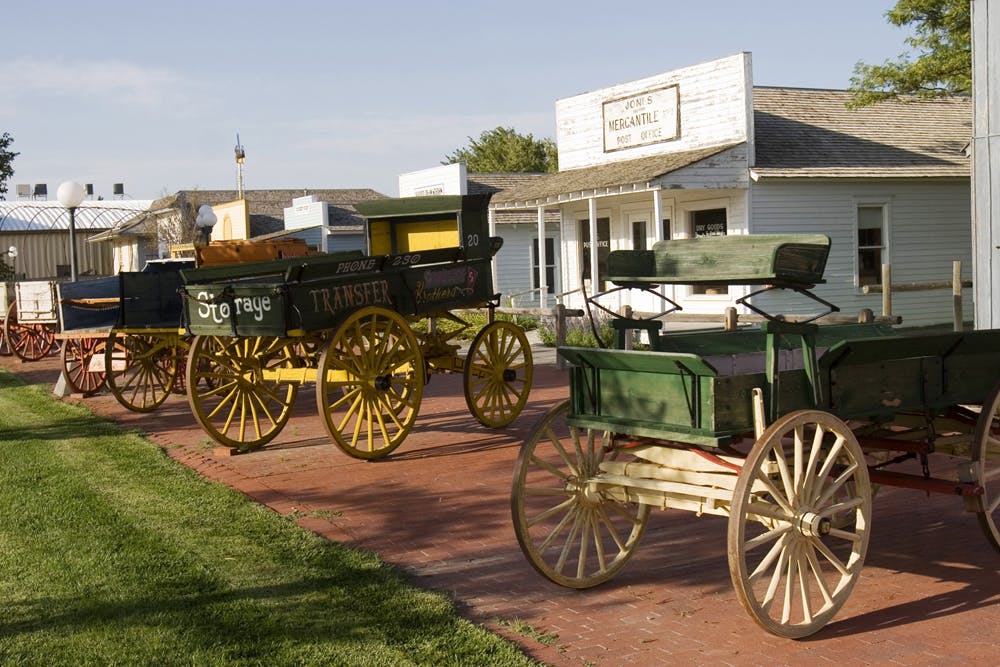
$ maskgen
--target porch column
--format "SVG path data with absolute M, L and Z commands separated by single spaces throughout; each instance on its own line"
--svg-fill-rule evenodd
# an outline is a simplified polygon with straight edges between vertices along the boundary
M 537 207 L 537 223 L 538 245 L 537 255 L 538 267 L 539 307 L 544 309 L 547 304 L 547 284 L 545 242 L 545 231 L 544 216 L 545 210 L 543 206 Z
M 497 261 L 495 253 L 491 258 L 492 288 L 493 295 L 499 293 L 497 274 Z M 488 234 L 491 238 L 496 236 L 496 229 L 495 212 L 493 208 L 488 208 Z
M 589 252 L 591 272 L 591 289 L 588 295 L 589 297 L 598 291 L 598 243 L 597 218 L 597 211 L 596 198 L 590 197 L 588 201 L 590 248 Z
M 654 240 L 659 241 L 664 240 L 663 233 L 663 227 L 662 223 L 663 217 L 662 191 L 658 189 L 653 191 L 653 215 L 654 219 L 652 223 L 654 226 Z

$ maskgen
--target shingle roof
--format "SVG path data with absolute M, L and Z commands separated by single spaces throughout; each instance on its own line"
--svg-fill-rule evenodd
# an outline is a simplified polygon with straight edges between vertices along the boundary
M 969 97 L 931 99 L 912 96 L 855 109 L 845 108 L 851 93 L 844 91 L 791 88 L 754 87 L 755 163 L 753 170 L 760 176 L 895 177 L 968 177 L 971 169 L 963 148 L 972 140 L 972 103 Z
M 972 106 L 970 97 L 928 99 L 911 96 L 856 109 L 846 108 L 851 96 L 847 91 L 794 88 L 757 87 L 753 88 L 755 152 L 754 175 L 761 177 L 969 177 L 970 164 L 963 150 L 971 139 Z M 496 209 L 529 206 L 587 192 L 607 193 L 645 188 L 648 182 L 733 147 L 726 146 L 627 160 L 540 176 L 495 194 L 491 203 Z
M 361 201 L 386 198 L 380 193 L 371 189 L 287 189 L 283 190 L 246 190 L 243 194 L 248 203 L 251 237 L 282 230 L 284 226 L 284 209 L 292 205 L 292 199 L 313 194 L 320 200 L 330 203 L 330 224 L 357 224 L 358 220 L 352 204 Z M 195 190 L 182 191 L 155 201 L 151 207 L 151 211 L 178 207 L 180 202 L 187 202 L 195 206 L 203 204 L 214 205 L 238 200 L 239 196 L 238 190 Z
M 663 175 L 705 159 L 730 148 L 734 144 L 627 160 L 590 167 L 568 170 L 546 175 L 531 182 L 497 193 L 491 201 L 492 205 L 500 207 L 530 204 L 569 194 L 599 191 L 626 191 L 632 189 L 646 189 L 648 183 Z

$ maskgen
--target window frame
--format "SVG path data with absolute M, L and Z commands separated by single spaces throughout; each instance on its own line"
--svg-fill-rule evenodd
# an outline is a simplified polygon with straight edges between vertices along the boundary
M 891 210 L 889 200 L 885 198 L 855 198 L 853 209 L 853 279 L 855 288 L 860 290 L 869 285 L 882 285 L 881 265 L 890 263 L 891 242 L 890 231 Z M 861 226 L 861 216 L 859 211 L 864 208 L 876 208 L 881 209 L 881 245 L 862 245 L 860 237 Z M 862 251 L 869 251 L 877 248 L 879 252 L 879 260 L 874 283 L 862 283 L 861 268 L 862 268 L 861 255 Z
M 556 241 L 555 237 L 545 235 L 544 240 L 546 259 L 545 267 L 546 273 L 546 287 L 548 296 L 554 296 L 557 292 L 555 282 L 558 278 L 556 256 Z M 531 289 L 536 291 L 539 287 L 539 264 L 540 266 L 539 239 L 537 235 L 532 237 L 530 246 L 531 276 Z M 551 256 L 549 253 L 549 247 L 551 243 Z M 551 264 L 548 262 L 551 258 Z

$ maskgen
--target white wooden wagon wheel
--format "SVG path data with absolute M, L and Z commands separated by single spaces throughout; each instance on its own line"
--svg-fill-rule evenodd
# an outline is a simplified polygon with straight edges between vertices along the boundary
M 996 384 L 984 402 L 974 433 L 972 456 L 973 481 L 983 489 L 983 494 L 979 497 L 978 516 L 981 526 L 987 537 L 996 549 L 1000 551 L 1000 384 Z
M 645 529 L 649 512 L 649 505 L 630 502 L 622 487 L 602 485 L 594 481 L 602 462 L 621 452 L 611 449 L 609 433 L 568 425 L 569 404 L 568 400 L 550 410 L 522 446 L 517 460 L 511 495 L 511 512 L 516 535 L 523 552 L 533 567 L 550 581 L 572 588 L 587 588 L 605 582 L 621 569 L 637 548 Z
M 523 330 L 518 326 L 508 321 L 495 321 L 482 329 L 472 341 L 463 370 L 464 392 L 467 405 L 472 415 L 483 425 L 494 428 L 500 428 L 509 424 L 520 414 L 527 402 L 532 382 L 533 370 L 531 349 Z
M 298 366 L 298 358 L 294 350 L 294 342 L 288 339 L 269 337 L 241 337 L 197 336 L 192 339 L 187 357 L 186 378 L 188 401 L 193 414 L 205 432 L 218 443 L 244 451 L 256 449 L 269 442 L 279 434 L 289 420 L 298 390 L 298 384 L 279 378 L 281 372 Z
M 740 601 L 757 623 L 773 634 L 791 638 L 804 637 L 821 629 L 841 608 L 859 578 L 869 542 L 871 519 L 871 488 L 863 453 L 848 425 L 832 415 L 818 410 L 802 410 L 783 416 L 766 429 L 750 451 L 736 484 L 728 526 L 728 553 L 731 576 Z
M 396 312 L 372 305 L 354 312 L 336 329 L 320 358 L 317 376 L 317 407 L 325 428 L 338 447 L 350 456 L 363 459 L 376 459 L 386 456 L 399 446 L 410 431 L 417 417 L 425 382 L 425 369 L 418 341 L 406 320 Z

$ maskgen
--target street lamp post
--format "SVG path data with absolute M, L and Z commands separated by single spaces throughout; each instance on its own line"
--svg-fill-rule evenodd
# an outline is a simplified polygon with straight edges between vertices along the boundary
M 69 211 L 70 270 L 71 274 L 71 281 L 75 282 L 77 278 L 77 251 L 75 233 L 75 212 L 85 198 L 85 186 L 72 180 L 61 183 L 57 191 L 57 198 L 60 204 Z
M 211 206 L 207 204 L 204 204 L 199 207 L 195 221 L 196 228 L 199 234 L 199 238 L 195 240 L 201 245 L 208 245 L 211 240 L 211 235 L 212 229 L 217 221 L 217 217 Z
M 17 279 L 16 265 L 16 261 L 18 256 L 18 251 L 16 246 L 11 245 L 7 252 L 12 264 L 12 279 L 16 281 Z

